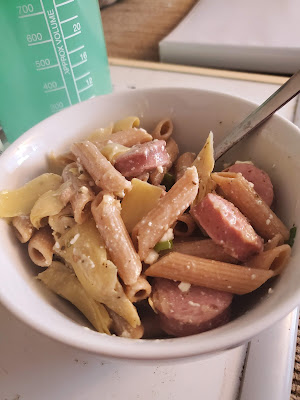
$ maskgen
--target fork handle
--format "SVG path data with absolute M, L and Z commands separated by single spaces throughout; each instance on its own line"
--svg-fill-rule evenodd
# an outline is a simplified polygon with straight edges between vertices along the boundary
M 220 144 L 216 147 L 215 154 L 215 161 L 219 158 L 238 142 L 249 134 L 274 114 L 279 109 L 282 107 L 300 92 L 300 69 L 283 85 L 274 93 L 261 105 L 257 108 L 231 131 Z

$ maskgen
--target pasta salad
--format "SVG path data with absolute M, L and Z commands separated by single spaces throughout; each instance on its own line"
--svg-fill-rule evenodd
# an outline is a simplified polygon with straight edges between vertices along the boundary
M 29 256 L 34 263 L 43 269 L 36 277 L 52 291 L 69 301 L 82 312 L 98 332 L 132 338 L 156 338 L 186 336 L 216 328 L 230 321 L 233 298 L 255 291 L 267 281 L 281 273 L 287 264 L 291 253 L 290 232 L 272 209 L 274 193 L 272 183 L 268 175 L 250 162 L 237 162 L 220 172 L 214 172 L 213 134 L 211 132 L 197 157 L 192 151 L 181 154 L 173 137 L 173 122 L 169 119 L 161 120 L 150 133 L 141 128 L 138 117 L 127 117 L 105 128 L 98 129 L 81 142 L 72 143 L 69 152 L 59 155 L 49 154 L 49 172 L 39 176 L 16 190 L 0 192 L 0 217 L 9 219 L 16 236 L 21 243 L 27 244 Z

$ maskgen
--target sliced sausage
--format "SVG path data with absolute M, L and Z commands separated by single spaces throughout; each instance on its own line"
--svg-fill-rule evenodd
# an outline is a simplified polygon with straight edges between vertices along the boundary
M 268 206 L 271 206 L 274 196 L 274 192 L 272 183 L 267 173 L 250 163 L 236 163 L 225 170 L 226 172 L 230 172 L 241 173 L 246 180 L 253 183 L 254 189 L 261 198 L 265 201 Z
M 127 178 L 131 178 L 136 177 L 146 172 L 151 171 L 158 167 L 163 167 L 169 165 L 170 161 L 170 157 L 166 150 L 166 142 L 163 140 L 157 140 L 149 142 L 142 144 L 133 146 L 128 152 L 124 153 L 117 158 L 114 165 L 117 170 L 124 176 Z
M 162 278 L 156 278 L 153 286 L 152 299 L 154 307 L 158 313 L 162 329 L 171 336 L 186 336 L 199 333 L 216 328 L 228 322 L 230 318 L 230 307 L 233 296 L 233 294 L 197 286 L 184 287 L 184 290 L 180 289 L 183 284 Z
M 246 218 L 232 203 L 213 193 L 209 193 L 202 201 L 191 209 L 191 214 L 194 218 L 208 234 L 214 242 L 222 246 L 227 253 L 241 261 L 245 261 L 253 255 L 263 251 L 263 241 L 256 233 Z

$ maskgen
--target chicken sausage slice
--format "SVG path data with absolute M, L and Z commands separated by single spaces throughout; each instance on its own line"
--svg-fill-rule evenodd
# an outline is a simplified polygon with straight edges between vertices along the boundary
M 227 172 L 241 173 L 246 180 L 253 183 L 254 189 L 257 193 L 266 203 L 270 207 L 273 201 L 274 197 L 274 192 L 272 183 L 268 174 L 264 171 L 258 168 L 254 165 L 250 163 L 237 163 L 224 170 Z
M 233 296 L 232 294 L 202 287 L 196 286 L 161 278 L 155 278 L 152 294 L 153 305 L 159 316 L 161 327 L 168 334 L 176 337 L 192 335 L 216 328 L 228 322 L 230 318 L 230 307 Z
M 163 140 L 157 140 L 133 146 L 130 150 L 125 153 L 121 154 L 116 160 L 114 166 L 121 174 L 127 178 L 131 178 L 136 177 L 145 173 L 153 170 L 158 167 L 162 167 L 166 166 L 170 164 L 170 158 L 168 153 L 166 150 L 166 142 Z
M 191 214 L 199 225 L 204 229 L 214 242 L 222 246 L 227 253 L 241 261 L 245 261 L 251 256 L 263 251 L 263 240 L 256 233 L 244 215 L 230 202 L 218 195 L 209 192 L 202 201 L 191 209 Z

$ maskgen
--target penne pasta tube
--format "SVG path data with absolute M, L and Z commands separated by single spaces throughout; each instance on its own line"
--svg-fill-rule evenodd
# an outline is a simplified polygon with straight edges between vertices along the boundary
M 195 153 L 190 152 L 186 152 L 179 156 L 175 164 L 175 167 L 176 181 L 180 179 L 184 173 L 187 168 L 191 167 L 196 157 Z
M 74 273 L 61 262 L 54 261 L 44 272 L 38 274 L 37 278 L 43 282 L 50 290 L 72 303 L 76 308 L 82 312 L 98 332 L 105 333 L 110 335 L 110 327 L 112 322 L 106 309 L 103 305 L 97 302 L 90 296 L 86 292 Z
M 135 327 L 133 327 L 123 318 L 119 315 L 113 311 L 109 309 L 107 309 L 108 312 L 112 320 L 112 324 L 111 329 L 116 335 L 121 337 L 134 339 L 138 339 L 142 338 L 144 333 L 144 329 L 142 324 Z
M 74 143 L 71 147 L 71 151 L 75 154 L 77 158 L 83 166 L 88 172 L 94 180 L 97 186 L 114 194 L 124 197 L 125 191 L 129 191 L 131 188 L 131 183 L 124 178 L 101 153 L 93 143 L 87 141 L 82 143 Z
M 36 265 L 43 267 L 47 267 L 52 264 L 53 252 L 53 248 L 55 241 L 52 235 L 52 231 L 49 226 L 45 226 L 34 233 L 30 240 L 28 244 L 28 252 L 31 259 Z
M 276 234 L 273 238 L 268 240 L 264 245 L 264 251 L 270 250 L 275 248 L 276 247 L 281 245 L 284 244 L 284 240 L 281 234 Z
M 173 124 L 171 119 L 166 119 L 162 120 L 157 124 L 152 133 L 152 135 L 154 139 L 163 140 L 167 141 L 169 139 L 173 132 Z
M 123 131 L 132 128 L 138 128 L 140 125 L 140 121 L 138 117 L 134 116 L 129 116 L 117 121 L 113 124 L 113 133 L 120 131 Z
M 196 225 L 193 218 L 192 218 L 190 214 L 186 213 L 183 213 L 177 220 L 173 229 L 174 234 L 175 238 L 176 236 L 181 237 L 187 237 L 192 235 L 196 228 Z
M 145 299 L 149 297 L 152 289 L 151 286 L 147 280 L 143 275 L 141 275 L 134 284 L 125 286 L 124 290 L 126 294 L 130 301 L 134 303 Z
M 174 242 L 173 244 L 172 251 L 193 256 L 208 259 L 225 262 L 228 263 L 237 264 L 238 260 L 229 255 L 230 254 L 225 253 L 223 247 L 216 244 L 213 240 L 209 239 L 203 239 L 193 238 L 193 240 Z
M 194 204 L 198 204 L 206 195 L 206 194 L 210 192 L 214 189 L 214 185 L 211 179 L 211 174 L 214 168 L 214 159 L 213 138 L 213 134 L 214 133 L 210 132 L 204 146 L 200 152 L 197 156 L 193 164 L 197 169 L 198 174 L 199 178 L 199 191 L 196 199 Z
M 272 239 L 276 234 L 281 234 L 285 241 L 289 238 L 289 231 L 283 223 L 269 207 L 259 196 L 255 191 L 250 183 L 239 173 L 222 172 L 212 174 L 212 178 L 220 188 L 225 198 L 233 203 L 249 220 L 254 229 L 256 230 L 259 235 L 266 239 Z
M 130 128 L 130 129 L 114 133 L 109 136 L 109 139 L 103 140 L 97 140 L 93 142 L 97 148 L 101 151 L 103 147 L 110 143 L 117 143 L 127 147 L 131 147 L 137 144 L 142 144 L 150 141 L 153 139 L 151 135 L 147 133 L 144 129 Z
M 186 210 L 196 197 L 198 190 L 198 175 L 195 167 L 190 167 L 185 173 L 181 179 L 173 185 L 173 186 L 165 196 L 161 197 L 157 203 L 156 207 L 149 211 L 142 220 L 137 223 L 133 230 L 132 235 L 134 241 L 137 245 L 138 249 L 138 253 L 142 261 L 146 259 L 149 253 L 164 234 L 174 223 L 182 213 Z
M 140 320 L 136 310 L 125 294 L 121 284 L 118 279 L 116 266 L 111 261 L 107 260 L 107 256 L 104 242 L 99 232 L 96 227 L 94 220 L 90 218 L 81 225 L 77 224 L 67 231 L 59 238 L 55 244 L 54 249 L 56 253 L 72 266 L 77 277 L 87 293 L 95 300 L 105 305 L 127 320 L 128 323 L 134 327 L 140 324 Z
M 263 284 L 274 275 L 274 271 L 257 269 L 201 258 L 175 252 L 171 252 L 149 267 L 145 272 L 147 276 L 158 277 L 185 282 L 196 285 L 240 295 L 252 292 Z
M 150 182 L 154 185 L 158 186 L 161 182 L 163 179 L 166 172 L 170 169 L 177 158 L 179 151 L 178 146 L 176 142 L 173 138 L 171 138 L 167 141 L 166 146 L 166 150 L 169 155 L 170 160 L 170 164 L 168 166 L 164 167 L 157 168 L 152 172 L 150 174 Z
M 18 216 L 13 218 L 12 221 L 12 225 L 14 229 L 14 232 L 16 236 L 21 243 L 25 243 L 29 241 L 33 234 L 34 230 L 34 228 L 32 224 L 31 224 L 29 216 L 24 215 L 22 216 Z
M 274 248 L 263 252 L 253 257 L 247 261 L 244 265 L 253 268 L 267 270 L 274 270 L 274 276 L 280 274 L 287 264 L 290 258 L 291 252 L 291 247 L 286 244 L 282 245 Z
M 48 166 L 49 172 L 55 173 L 56 174 L 61 175 L 63 170 L 66 166 L 67 165 L 75 161 L 76 161 L 76 157 L 70 152 L 65 153 L 58 156 L 55 156 L 53 152 L 52 151 L 48 156 Z
M 138 255 L 135 250 L 130 237 L 127 231 L 121 216 L 121 211 L 120 202 L 114 199 L 114 197 L 109 194 L 104 194 L 100 193 L 92 203 L 91 209 L 96 225 L 96 226 L 102 237 L 108 250 L 111 259 L 118 269 L 118 274 L 126 285 L 131 285 L 137 282 L 137 280 L 142 270 L 141 262 Z
M 63 171 L 62 175 L 64 182 L 70 182 L 73 191 L 73 195 L 71 196 L 70 200 L 74 215 L 75 222 L 80 224 L 84 222 L 87 217 L 86 208 L 87 204 L 93 200 L 95 196 L 89 184 L 89 177 L 84 174 L 81 174 L 75 162 L 66 166 Z
M 61 176 L 55 174 L 49 173 L 45 173 L 32 180 L 19 189 L 8 191 L 0 191 L 0 218 L 17 216 L 24 215 L 29 215 L 33 206 L 40 196 L 50 190 L 55 190 L 59 188 L 62 182 Z

